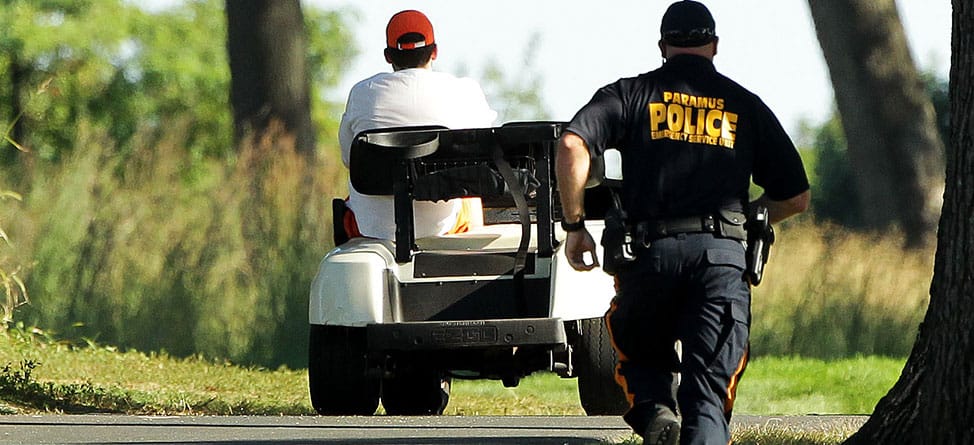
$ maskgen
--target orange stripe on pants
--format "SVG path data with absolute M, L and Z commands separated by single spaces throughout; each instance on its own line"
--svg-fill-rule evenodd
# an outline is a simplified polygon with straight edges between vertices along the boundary
M 736 392 L 740 378 L 743 374 L 746 368 L 749 357 L 749 345 L 745 350 L 740 362 L 733 375 L 731 376 L 727 390 L 727 397 L 724 408 L 725 416 L 728 417 L 728 422 L 736 399 Z
M 617 383 L 622 389 L 625 395 L 630 407 L 632 407 L 634 403 L 634 394 L 629 391 L 627 382 L 624 376 L 620 372 L 621 362 L 629 360 L 616 344 L 610 321 L 611 314 L 618 308 L 614 301 L 610 304 L 610 308 L 603 317 L 609 334 L 610 344 L 616 352 L 618 356 L 618 362 L 616 363 L 614 376 Z M 616 278 L 616 287 L 618 291 L 618 278 Z

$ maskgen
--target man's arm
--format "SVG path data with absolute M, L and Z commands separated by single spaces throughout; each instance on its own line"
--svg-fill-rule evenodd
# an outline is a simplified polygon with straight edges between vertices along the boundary
M 591 161 L 589 151 L 583 139 L 574 133 L 565 132 L 559 141 L 556 159 L 556 173 L 562 209 L 563 219 L 570 223 L 578 222 L 584 218 L 584 187 L 588 177 Z M 568 232 L 565 244 L 565 253 L 570 265 L 577 270 L 583 271 L 592 269 L 598 265 L 595 243 L 588 231 L 584 228 L 578 231 Z M 585 264 L 585 252 L 590 253 L 592 263 Z
M 770 223 L 774 224 L 793 216 L 806 211 L 809 206 L 810 200 L 810 191 L 807 190 L 789 199 L 778 201 L 768 198 L 767 195 L 762 195 L 752 203 L 752 206 L 762 206 L 768 209 Z
M 576 222 L 583 218 L 584 208 L 584 186 L 587 181 L 591 161 L 588 149 L 583 139 L 574 133 L 565 132 L 559 140 L 556 158 L 556 172 L 562 208 L 563 218 L 568 222 Z

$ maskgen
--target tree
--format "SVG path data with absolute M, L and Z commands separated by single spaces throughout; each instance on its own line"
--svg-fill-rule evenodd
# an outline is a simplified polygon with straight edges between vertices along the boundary
M 809 0 L 810 10 L 829 70 L 848 146 L 850 161 L 856 173 L 856 182 L 863 218 L 875 229 L 884 229 L 898 225 L 906 237 L 908 246 L 920 247 L 933 240 L 943 192 L 943 174 L 942 143 L 938 138 L 933 108 L 911 56 L 894 0 Z
M 121 45 L 132 17 L 133 9 L 122 5 L 119 0 L 108 0 L 99 2 L 64 0 L 8 0 L 3 2 L 0 18 L 0 66 L 4 67 L 0 76 L 0 99 L 3 103 L 0 119 L 10 124 L 9 141 L 0 141 L 4 145 L 11 141 L 22 147 L 51 156 L 57 145 L 72 139 L 77 123 L 72 121 L 87 111 L 87 104 L 75 98 L 101 90 L 113 69 L 109 54 Z M 17 157 L 18 151 L 3 149 L 0 154 L 3 164 L 11 164 Z
M 239 142 L 246 136 L 259 137 L 279 123 L 294 137 L 297 150 L 306 153 L 315 153 L 315 131 L 311 120 L 310 85 L 306 60 L 307 42 L 300 0 L 226 0 L 227 42 L 231 74 L 231 103 L 233 108 L 235 140 Z
M 25 147 L 31 154 L 17 155 L 15 150 L 0 150 L 8 165 L 19 157 L 32 161 L 58 161 L 73 149 L 80 126 L 91 125 L 106 129 L 121 154 L 133 152 L 132 139 L 141 132 L 141 142 L 150 144 L 154 134 L 178 129 L 185 138 L 185 149 L 195 156 L 221 154 L 230 143 L 230 118 L 228 97 L 229 71 L 226 62 L 222 5 L 218 0 L 200 0 L 181 4 L 176 8 L 150 14 L 122 0 L 85 1 L 71 0 L 7 0 L 0 18 L 0 64 L 18 75 L 0 76 L 0 119 L 11 124 L 10 139 Z
M 970 230 L 974 210 L 974 189 L 970 185 L 974 177 L 974 109 L 974 0 L 953 0 L 952 50 L 950 76 L 950 141 L 947 153 L 946 188 L 939 232 L 930 303 L 913 350 L 897 383 L 878 404 L 873 414 L 860 431 L 847 440 L 846 444 L 881 444 L 885 443 L 957 445 L 974 443 L 974 366 L 974 251 L 974 231 Z

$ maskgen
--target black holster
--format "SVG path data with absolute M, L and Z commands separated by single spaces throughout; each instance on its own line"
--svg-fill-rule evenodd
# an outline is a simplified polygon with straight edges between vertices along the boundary
M 632 246 L 633 242 L 632 232 L 628 220 L 626 212 L 622 209 L 620 200 L 616 191 L 611 189 L 613 204 L 606 212 L 604 219 L 605 224 L 600 243 L 603 248 L 602 270 L 609 275 L 614 275 L 622 268 L 636 259 Z
M 746 248 L 746 269 L 744 275 L 744 279 L 753 286 L 759 285 L 763 277 L 764 268 L 769 258 L 771 245 L 775 242 L 774 230 L 770 223 L 768 209 L 759 205 L 755 210 L 754 214 L 749 217 L 745 225 L 747 235 Z

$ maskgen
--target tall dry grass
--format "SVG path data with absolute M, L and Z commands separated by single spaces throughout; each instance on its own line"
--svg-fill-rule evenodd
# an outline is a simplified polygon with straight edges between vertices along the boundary
M 303 365 L 306 355 L 308 289 L 320 258 L 330 247 L 330 199 L 343 178 L 341 170 L 332 163 L 310 161 L 294 151 L 293 141 L 273 136 L 241 149 L 234 162 L 191 160 L 175 136 L 141 144 L 146 148 L 125 159 L 116 155 L 110 139 L 100 130 L 83 125 L 71 158 L 58 165 L 42 165 L 33 173 L 24 211 L 15 216 L 20 260 L 32 264 L 27 282 L 33 302 L 22 308 L 18 318 L 70 338 L 92 338 L 98 341 L 146 350 L 164 350 L 177 355 L 202 354 L 246 363 Z
M 928 303 L 934 261 L 933 250 L 917 251 L 904 250 L 902 239 L 895 235 L 882 236 L 854 233 L 840 227 L 817 225 L 808 219 L 800 223 L 778 227 L 778 242 L 774 245 L 763 283 L 753 291 L 752 348 L 757 355 L 798 355 L 821 358 L 850 357 L 858 354 L 904 357 L 909 353 Z
M 18 264 L 13 263 L 7 253 L 13 246 L 7 234 L 3 229 L 7 214 L 13 213 L 6 210 L 10 201 L 22 201 L 21 196 L 17 193 L 0 188 L 0 201 L 3 205 L 0 209 L 0 329 L 13 320 L 13 314 L 16 308 L 29 302 L 26 287 L 21 276 L 22 267 Z
M 146 134 L 135 146 L 145 147 L 130 157 L 120 157 L 105 132 L 82 124 L 71 158 L 57 165 L 36 162 L 15 187 L 25 195 L 23 204 L 0 207 L 3 227 L 16 242 L 0 251 L 0 265 L 23 264 L 32 301 L 13 315 L 17 321 L 39 326 L 61 338 L 91 338 L 100 342 L 151 351 L 163 350 L 178 356 L 197 354 L 253 364 L 303 366 L 306 359 L 308 291 L 319 260 L 331 246 L 330 198 L 344 195 L 345 175 L 335 152 L 322 156 L 323 161 L 311 161 L 294 152 L 291 140 L 270 137 L 241 149 L 234 161 L 195 160 L 184 151 L 178 124 L 161 140 Z M 808 220 L 780 227 L 764 283 L 754 290 L 752 344 L 755 355 L 796 355 L 824 358 L 874 354 L 902 357 L 908 353 L 926 305 L 933 261 L 932 252 L 905 252 L 897 238 L 857 235 L 838 228 L 817 226 Z M 13 177 L 0 169 L 0 189 L 12 188 L 4 179 Z

